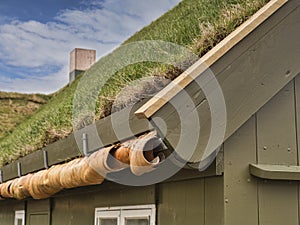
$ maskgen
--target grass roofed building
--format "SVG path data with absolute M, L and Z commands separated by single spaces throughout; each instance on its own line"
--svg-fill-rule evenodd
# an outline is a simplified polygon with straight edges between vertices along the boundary
M 74 113 L 74 103 L 80 110 L 86 106 L 77 94 L 84 80 L 88 84 L 97 83 L 89 78 L 95 73 L 116 66 L 108 64 L 120 56 L 111 54 L 103 58 L 71 84 L 53 95 L 50 100 L 33 115 L 14 129 L 11 133 L 0 140 L 1 175 L 0 194 L 0 224 L 54 225 L 69 224 L 121 225 L 129 224 L 174 225 L 192 224 L 219 225 L 245 224 L 254 225 L 299 224 L 299 127 L 299 75 L 300 2 L 296 0 L 237 0 L 231 1 L 183 0 L 178 6 L 126 41 L 115 53 L 121 52 L 127 44 L 143 41 L 156 40 L 174 43 L 192 51 L 199 59 L 180 60 L 180 65 L 171 66 L 158 62 L 145 62 L 135 63 L 116 72 L 107 80 L 95 99 L 97 121 L 93 124 L 94 115 Z M 149 80 L 136 83 L 132 81 L 149 76 Z M 86 90 L 93 96 L 92 85 Z M 154 85 L 158 85 L 151 92 L 146 91 Z M 159 89 L 163 90 L 151 97 Z

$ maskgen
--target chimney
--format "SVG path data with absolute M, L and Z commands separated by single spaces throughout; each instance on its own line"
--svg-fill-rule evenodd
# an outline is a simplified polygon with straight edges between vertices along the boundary
M 85 49 L 75 48 L 70 54 L 70 66 L 69 79 L 69 83 L 70 83 L 75 80 L 76 76 L 82 72 L 86 71 L 87 70 L 95 63 L 96 59 L 96 50 Z

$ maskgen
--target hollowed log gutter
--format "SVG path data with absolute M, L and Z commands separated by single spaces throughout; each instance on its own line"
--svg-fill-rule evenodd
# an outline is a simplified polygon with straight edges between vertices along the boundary
M 86 157 L 78 158 L 63 164 L 55 165 L 47 169 L 41 170 L 35 173 L 31 173 L 16 179 L 10 180 L 4 183 L 0 184 L 0 194 L 1 198 L 14 198 L 19 200 L 31 197 L 35 199 L 42 199 L 50 197 L 63 189 L 75 188 L 76 187 L 100 184 L 104 181 L 107 174 L 129 168 L 134 175 L 139 176 L 152 171 L 156 165 L 160 162 L 160 158 L 156 156 L 153 150 L 159 145 L 161 144 L 161 140 L 156 136 L 154 132 L 151 132 L 138 138 L 127 141 L 123 143 L 113 145 L 99 150 Z

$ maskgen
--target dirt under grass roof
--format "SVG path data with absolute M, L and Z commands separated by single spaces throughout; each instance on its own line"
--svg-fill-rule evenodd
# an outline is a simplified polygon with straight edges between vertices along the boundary
M 123 44 L 144 40 L 160 40 L 174 43 L 188 48 L 200 57 L 206 53 L 251 16 L 266 4 L 270 0 L 183 0 L 175 7 L 160 18 L 132 36 Z M 0 140 L 0 166 L 16 160 L 20 157 L 37 150 L 49 144 L 67 136 L 72 132 L 72 124 L 73 96 L 80 78 L 85 75 L 83 73 L 71 84 L 54 94 L 47 104 L 43 105 L 37 112 L 14 128 L 10 133 Z M 99 119 L 111 113 L 111 105 L 117 94 L 126 86 L 134 80 L 145 77 L 152 76 L 159 76 L 173 79 L 182 72 L 169 66 L 163 65 L 156 63 L 149 63 L 145 62 L 132 65 L 125 68 L 115 74 L 107 83 L 108 85 L 102 88 L 97 103 L 96 114 L 96 118 Z

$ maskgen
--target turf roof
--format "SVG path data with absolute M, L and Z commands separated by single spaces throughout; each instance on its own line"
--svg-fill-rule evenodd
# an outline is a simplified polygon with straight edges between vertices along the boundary
M 269 1 L 270 0 L 184 0 L 163 16 L 129 38 L 124 44 L 142 40 L 161 40 L 175 43 L 187 47 L 200 57 L 211 49 Z M 39 149 L 51 143 L 67 136 L 72 132 L 72 109 L 73 95 L 80 78 L 83 74 L 74 82 L 53 95 L 49 102 L 40 108 L 35 114 L 18 125 L 11 133 L 0 140 L 0 165 L 4 165 L 17 159 L 22 156 Z M 148 62 L 131 65 L 118 72 L 108 81 L 106 86 L 102 88 L 97 102 L 96 115 L 97 119 L 105 116 L 111 113 L 110 107 L 116 95 L 126 86 L 134 80 L 144 77 L 156 75 L 171 78 L 178 76 L 182 71 L 173 68 L 169 66 Z

